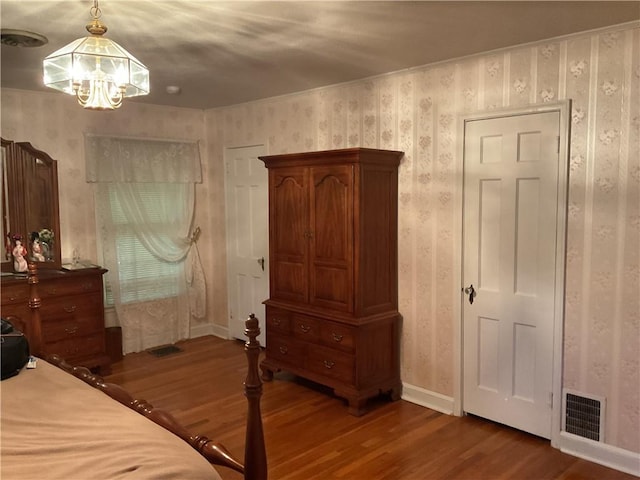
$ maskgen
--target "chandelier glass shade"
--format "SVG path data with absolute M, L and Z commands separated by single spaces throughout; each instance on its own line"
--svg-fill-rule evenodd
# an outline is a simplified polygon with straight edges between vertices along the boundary
M 118 44 L 102 36 L 107 31 L 107 27 L 99 21 L 100 12 L 96 1 L 91 11 L 94 19 L 85 27 L 91 35 L 74 41 L 46 57 L 43 62 L 44 78 L 44 85 L 75 96 L 84 108 L 96 110 L 112 110 L 120 107 L 124 98 L 149 94 L 149 71 L 143 64 Z

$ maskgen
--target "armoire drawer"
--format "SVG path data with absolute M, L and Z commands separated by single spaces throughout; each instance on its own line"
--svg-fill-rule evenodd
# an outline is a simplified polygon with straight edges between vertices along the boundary
M 294 314 L 292 321 L 292 329 L 294 336 L 303 340 L 311 342 L 317 342 L 320 338 L 320 321 L 316 318 L 298 314 Z
M 270 307 L 266 307 L 266 326 L 267 330 L 272 331 L 270 330 L 286 333 L 290 332 L 290 318 L 291 314 L 288 311 Z
M 336 322 L 326 321 L 321 324 L 320 336 L 321 336 L 322 343 L 332 348 L 337 348 L 349 352 L 353 352 L 355 349 L 355 343 L 356 329 Z
M 267 348 L 267 354 L 273 359 L 299 367 L 304 367 L 306 362 L 306 345 L 289 336 L 278 335 L 272 333 L 268 333 Z
M 355 380 L 355 357 L 351 355 L 331 349 L 314 345 L 310 345 L 308 350 L 307 361 L 307 368 L 314 372 L 349 384 L 353 384 Z

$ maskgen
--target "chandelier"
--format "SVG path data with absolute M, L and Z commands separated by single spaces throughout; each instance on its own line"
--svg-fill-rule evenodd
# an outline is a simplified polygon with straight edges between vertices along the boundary
M 93 20 L 85 26 L 91 35 L 74 41 L 46 57 L 43 62 L 44 78 L 44 85 L 75 96 L 84 108 L 95 110 L 112 110 L 120 107 L 124 98 L 149 94 L 149 71 L 144 65 L 118 44 L 102 36 L 108 29 L 100 20 L 101 12 L 97 0 L 94 0 L 93 7 L 89 10 Z

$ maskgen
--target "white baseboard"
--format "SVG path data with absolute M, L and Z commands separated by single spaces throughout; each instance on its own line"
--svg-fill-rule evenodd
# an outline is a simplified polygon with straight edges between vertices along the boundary
M 565 453 L 596 463 L 633 475 L 640 477 L 640 454 L 607 444 L 583 438 L 573 434 L 562 431 L 560 434 L 560 450 Z
M 195 338 L 208 335 L 213 335 L 225 339 L 229 339 L 228 327 L 215 324 L 211 323 L 205 323 L 207 324 L 194 325 L 190 327 L 190 338 Z
M 409 384 L 403 382 L 403 391 L 401 397 L 402 399 L 442 413 L 452 415 L 454 410 L 454 399 L 450 397 Z
M 563 452 L 623 472 L 640 477 L 640 453 L 633 452 L 607 444 L 587 439 L 562 431 L 560 435 L 559 449 Z M 403 383 L 402 399 L 442 413 L 452 415 L 454 411 L 454 399 L 450 397 L 409 384 Z

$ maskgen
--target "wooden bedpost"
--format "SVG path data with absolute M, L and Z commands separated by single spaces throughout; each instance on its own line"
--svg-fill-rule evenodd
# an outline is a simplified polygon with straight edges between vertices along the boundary
M 245 480 L 267 480 L 268 473 L 267 468 L 266 452 L 260 407 L 260 400 L 262 393 L 262 384 L 258 371 L 258 363 L 260 352 L 260 344 L 257 338 L 260 332 L 258 319 L 251 313 L 245 324 L 245 334 L 249 339 L 245 344 L 245 351 L 248 362 L 248 371 L 244 386 L 244 391 L 248 401 L 248 408 L 246 432 L 245 447 Z
M 42 330 L 40 313 L 41 299 L 39 295 L 38 288 L 39 280 L 37 274 L 37 265 L 34 263 L 28 263 L 28 270 L 29 299 L 28 304 L 31 310 L 31 317 L 28 323 L 28 337 L 30 344 L 30 352 L 34 355 L 40 355 L 40 351 L 42 344 Z

